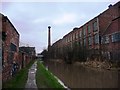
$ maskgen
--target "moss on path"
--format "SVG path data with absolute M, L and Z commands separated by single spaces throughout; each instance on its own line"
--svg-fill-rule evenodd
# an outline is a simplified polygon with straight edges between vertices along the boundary
M 28 71 L 30 67 L 31 67 L 35 60 L 32 60 L 26 67 L 22 69 L 10 80 L 2 84 L 2 88 L 10 88 L 8 89 L 13 88 L 25 88 L 26 83 L 27 81 L 28 75 Z

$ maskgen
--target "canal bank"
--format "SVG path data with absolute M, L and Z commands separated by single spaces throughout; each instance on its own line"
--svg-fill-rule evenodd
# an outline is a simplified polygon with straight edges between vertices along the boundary
M 112 70 L 111 72 L 111 70 L 101 69 L 98 70 L 98 67 L 96 70 L 94 67 L 94 69 L 87 67 L 83 67 L 82 65 L 70 64 L 63 63 L 61 62 L 47 61 L 45 64 L 51 72 L 61 80 L 62 80 L 64 84 L 71 88 L 117 88 L 120 86 L 118 85 L 120 82 L 120 72 L 116 70 Z
M 37 67 L 36 78 L 36 82 L 38 89 L 41 88 L 49 88 L 47 89 L 52 88 L 54 88 L 62 90 L 65 90 L 63 89 L 68 87 L 64 87 L 64 85 L 59 82 L 58 78 L 57 78 L 44 66 L 41 61 L 38 60 L 37 63 Z
M 11 88 L 18 89 L 19 88 L 24 89 L 27 81 L 29 68 L 32 66 L 35 61 L 36 60 L 32 60 L 26 67 L 21 69 L 18 73 L 9 80 L 6 82 L 2 83 L 2 88 L 3 90 L 6 89 L 13 89 Z

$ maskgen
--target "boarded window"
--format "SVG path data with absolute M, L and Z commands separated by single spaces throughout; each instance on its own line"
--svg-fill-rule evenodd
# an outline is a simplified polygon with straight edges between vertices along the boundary
M 106 35 L 102 37 L 102 44 L 106 44 L 109 43 L 109 37 L 110 36 Z
M 5 41 L 6 40 L 6 36 L 7 36 L 6 32 L 2 31 L 2 40 Z
M 12 42 L 10 46 L 11 51 L 15 51 L 16 53 L 17 49 L 16 44 L 15 46 Z

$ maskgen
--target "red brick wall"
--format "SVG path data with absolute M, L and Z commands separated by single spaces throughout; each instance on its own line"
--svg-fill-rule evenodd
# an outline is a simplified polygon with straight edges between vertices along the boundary
M 17 51 L 13 53 L 15 53 L 15 60 L 18 60 L 18 56 L 19 46 L 19 35 L 16 31 L 14 27 L 13 27 L 10 22 L 7 18 L 3 18 L 7 21 L 5 22 L 3 22 L 3 31 L 5 31 L 7 36 L 6 35 L 6 40 L 4 42 L 4 47 L 3 47 L 5 52 L 3 53 L 5 54 L 4 57 L 5 55 L 4 60 L 8 60 L 7 59 L 7 57 L 10 51 L 9 52 L 10 46 L 11 42 L 12 43 L 17 46 Z M 8 61 L 6 61 L 6 62 L 7 62 Z
M 120 55 L 120 42 L 112 42 L 111 37 L 112 34 L 116 32 L 120 32 L 120 27 L 119 29 L 120 25 L 120 18 L 117 19 L 113 21 L 112 22 L 110 26 L 108 28 L 104 34 L 105 35 L 109 35 L 109 43 L 107 44 L 103 44 L 102 47 L 103 49 L 105 47 L 106 48 L 106 52 L 111 52 L 111 57 L 114 57 L 113 55 L 115 54 L 118 55 L 116 54 Z M 118 54 L 118 52 L 119 52 L 119 53 Z M 114 59 L 115 58 L 113 58 L 113 59 Z
M 78 41 L 82 42 L 82 46 L 83 44 L 83 42 L 84 38 L 86 38 L 86 47 L 90 49 L 98 49 L 99 51 L 100 47 L 100 43 L 96 44 L 93 42 L 95 42 L 94 38 L 96 37 L 93 37 L 97 34 L 101 35 L 104 34 L 104 33 L 108 27 L 109 25 L 109 29 L 107 33 L 105 34 L 109 33 L 113 33 L 114 32 L 120 28 L 120 20 L 113 22 L 115 21 L 111 21 L 114 19 L 119 16 L 120 16 L 120 2 L 118 2 L 118 3 L 109 8 L 105 11 L 96 17 L 89 21 L 85 24 L 82 26 L 81 26 L 76 30 L 74 30 L 69 33 L 62 38 L 63 42 L 63 44 L 62 42 L 63 47 L 69 46 L 69 48 L 71 43 L 73 44 L 75 41 L 80 42 Z M 74 34 L 75 35 L 79 35 L 81 30 L 83 34 L 83 26 L 84 27 L 86 27 L 86 37 L 83 37 L 83 35 L 80 37 L 82 38 L 78 37 L 78 39 L 73 39 Z M 88 33 L 87 26 L 90 25 L 91 29 L 91 34 L 90 34 L 92 38 L 92 45 L 88 45 Z M 107 45 L 107 48 L 111 50 L 112 50 L 113 47 L 117 48 L 116 49 L 116 50 L 119 49 L 119 45 L 120 47 L 119 43 L 114 44 L 112 43 L 109 45 Z M 97 25 L 98 29 L 97 31 L 93 31 L 93 24 L 96 20 L 98 27 Z M 72 36 L 72 41 L 70 42 L 66 42 L 66 39 L 70 38 L 70 40 Z M 54 43 L 54 47 L 56 45 L 58 46 L 62 44 L 58 43 L 60 44 L 57 43 Z
M 118 17 L 119 15 L 120 17 L 120 10 L 119 5 L 120 7 L 120 2 L 116 4 L 105 11 L 98 16 L 99 20 L 99 26 L 101 34 L 103 31 L 104 33 L 104 31 L 107 27 L 112 21 L 114 19 Z
M 12 69 L 12 62 L 14 59 L 17 63 L 19 59 L 18 55 L 19 47 L 19 34 L 18 33 L 12 24 L 7 17 L 3 16 L 2 19 L 2 32 L 5 32 L 6 34 L 6 38 L 4 42 L 3 40 L 3 53 L 4 51 L 3 55 L 2 59 L 3 57 L 3 81 L 4 81 L 11 77 L 10 73 Z M 15 46 L 16 45 L 17 50 L 15 51 L 17 52 L 13 52 L 12 50 L 13 56 L 13 57 L 11 61 L 10 55 L 11 51 L 10 50 L 10 46 L 12 42 Z

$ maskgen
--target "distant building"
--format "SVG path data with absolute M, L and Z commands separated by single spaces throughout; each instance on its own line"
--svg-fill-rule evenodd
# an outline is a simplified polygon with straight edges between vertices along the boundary
M 19 58 L 21 62 L 20 61 L 21 65 L 21 68 L 25 67 L 30 61 L 35 59 L 36 58 L 36 54 L 35 47 L 19 47 Z
M 39 59 L 42 59 L 43 57 L 44 56 L 40 53 L 38 53 L 36 57 Z
M 3 78 L 2 76 L 3 81 L 5 81 L 11 77 L 12 70 L 12 66 L 13 62 L 16 62 L 16 64 L 19 60 L 18 56 L 19 54 L 19 34 L 18 32 L 10 21 L 7 16 L 5 16 L 2 14 L 0 14 L 1 19 L 0 19 L 2 23 L 2 27 L 1 25 L 0 27 L 2 30 L 0 32 L 2 35 L 2 68 L 3 66 L 2 70 L 3 68 L 2 72 Z
M 19 50 L 28 54 L 28 55 L 35 56 L 36 54 L 35 47 L 26 47 L 22 46 L 24 47 L 19 47 Z
M 109 59 L 116 60 L 120 60 L 120 1 L 114 5 L 110 5 L 107 10 L 106 10 L 83 25 L 77 28 L 75 28 L 70 32 L 64 36 L 64 37 L 53 44 L 52 47 L 53 52 L 58 52 L 54 54 L 54 57 L 56 57 L 58 53 L 58 57 L 59 56 L 64 52 L 66 51 L 65 48 L 69 49 L 73 49 L 74 44 L 82 48 L 84 48 L 88 49 L 88 57 L 91 57 L 93 55 L 98 55 L 102 54 L 104 58 Z

